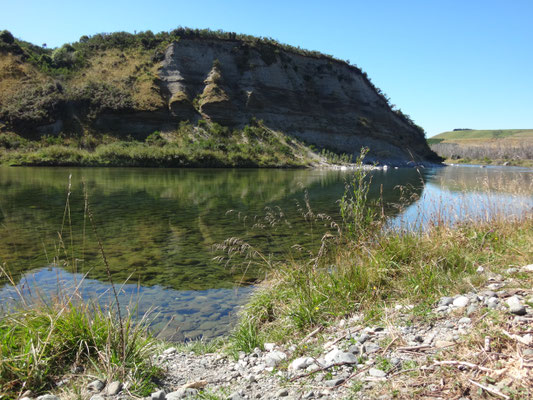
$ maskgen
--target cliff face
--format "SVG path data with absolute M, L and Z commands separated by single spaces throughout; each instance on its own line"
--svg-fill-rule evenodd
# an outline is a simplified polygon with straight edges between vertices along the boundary
M 5 86 L 4 96 L 0 96 L 0 129 L 25 132 L 34 135 L 95 131 L 143 138 L 156 130 L 165 132 L 175 130 L 181 121 L 197 122 L 201 119 L 240 129 L 254 119 L 264 120 L 264 126 L 296 137 L 309 144 L 343 153 L 358 153 L 363 145 L 371 148 L 367 160 L 405 163 L 411 161 L 439 161 L 427 145 L 422 130 L 400 113 L 393 112 L 385 99 L 373 86 L 359 69 L 326 56 L 300 54 L 266 42 L 205 38 L 181 38 L 164 47 L 157 57 L 149 56 L 145 49 L 123 52 L 116 49 L 93 52 L 80 69 L 63 79 L 49 77 L 31 67 L 20 73 L 20 78 L 14 79 L 13 70 L 20 70 L 25 62 L 15 60 L 15 55 L 0 52 L 0 59 L 5 65 L 0 76 L 0 86 Z M 31 77 L 30 70 L 38 71 Z
M 392 111 L 383 96 L 379 95 L 367 79 L 359 70 L 344 63 L 325 58 L 307 57 L 282 50 L 264 47 L 254 48 L 235 41 L 181 40 L 168 47 L 159 74 L 161 84 L 172 118 L 205 118 L 222 124 L 239 126 L 247 123 L 253 117 L 263 120 L 270 128 L 283 131 L 320 147 L 327 147 L 343 152 L 357 153 L 363 145 L 371 148 L 371 158 L 382 159 L 410 160 L 414 157 L 432 159 L 433 155 L 426 143 L 422 131 L 408 120 Z

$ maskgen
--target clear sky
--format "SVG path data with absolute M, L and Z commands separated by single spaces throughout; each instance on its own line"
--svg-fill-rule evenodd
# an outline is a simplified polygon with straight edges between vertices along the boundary
M 429 137 L 440 132 L 457 128 L 490 129 L 513 128 L 533 128 L 533 0 L 377 0 L 371 1 L 311 0 L 303 1 L 205 0 L 197 1 L 168 0 L 117 0 L 68 1 L 56 0 L 0 0 L 0 29 L 8 29 L 17 37 L 39 45 L 45 43 L 51 47 L 78 40 L 80 36 L 104 32 L 151 30 L 155 32 L 171 30 L 179 26 L 218 29 L 274 38 L 282 42 L 312 50 L 317 50 L 354 63 L 366 71 L 374 83 L 400 108 L 427 131 Z

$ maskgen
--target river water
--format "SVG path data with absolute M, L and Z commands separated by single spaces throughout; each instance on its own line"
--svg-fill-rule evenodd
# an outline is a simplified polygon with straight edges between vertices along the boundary
M 64 295 L 76 287 L 83 298 L 98 299 L 103 305 L 111 302 L 110 286 L 98 243 L 99 238 L 106 256 L 112 280 L 120 290 L 120 303 L 140 314 L 153 309 L 153 328 L 161 337 L 171 340 L 210 338 L 226 333 L 235 321 L 238 310 L 245 302 L 262 272 L 253 265 L 246 269 L 233 267 L 247 265 L 244 255 L 236 254 L 235 262 L 228 264 L 214 258 L 223 254 L 214 248 L 229 238 L 241 238 L 272 260 L 297 257 L 295 247 L 315 251 L 325 230 L 324 223 L 308 217 L 322 212 L 339 222 L 339 201 L 353 172 L 336 170 L 195 169 L 14 168 L 2 167 L 0 171 L 0 264 L 9 272 L 19 291 L 34 297 Z M 399 229 L 422 229 L 431 221 L 463 221 L 472 216 L 486 218 L 495 212 L 516 213 L 531 212 L 533 205 L 533 168 L 455 166 L 430 169 L 395 169 L 373 171 L 370 198 L 381 201 L 391 227 Z M 18 296 L 5 278 L 0 278 L 0 301 L 5 305 Z M 87 203 L 94 218 L 88 217 Z

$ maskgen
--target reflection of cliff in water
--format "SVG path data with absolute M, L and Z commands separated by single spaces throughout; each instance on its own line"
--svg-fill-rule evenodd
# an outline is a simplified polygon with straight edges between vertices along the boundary
M 212 245 L 230 237 L 243 237 L 267 253 L 282 254 L 289 252 L 294 244 L 311 247 L 318 245 L 321 235 L 317 227 L 311 230 L 300 215 L 295 201 L 303 205 L 305 189 L 314 210 L 338 218 L 338 201 L 344 192 L 345 180 L 351 173 L 330 170 L 186 170 L 0 168 L 0 215 L 4 215 L 0 228 L 0 262 L 5 262 L 15 276 L 27 271 L 51 264 L 59 248 L 59 258 L 67 262 L 63 266 L 71 271 L 88 272 L 90 278 L 105 279 L 105 273 L 88 219 L 84 218 L 83 177 L 90 196 L 90 201 L 115 281 L 122 282 L 128 278 L 143 285 L 161 285 L 178 289 L 201 289 L 230 286 L 242 277 L 213 261 Z M 418 195 L 422 191 L 421 176 L 412 168 L 373 173 L 373 183 L 370 198 L 379 199 L 381 192 L 385 204 L 399 201 L 399 192 L 395 187 L 399 184 L 412 186 Z M 285 222 L 264 230 L 251 229 L 255 217 L 264 215 L 266 206 L 283 211 Z M 68 222 L 63 229 L 62 238 L 66 249 L 56 246 L 64 212 L 69 173 L 72 173 L 72 193 L 70 198 L 71 236 Z

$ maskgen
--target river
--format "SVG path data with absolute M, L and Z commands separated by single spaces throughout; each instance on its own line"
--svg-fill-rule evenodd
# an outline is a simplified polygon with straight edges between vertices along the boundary
M 107 273 L 98 244 L 100 239 L 107 259 L 112 279 L 120 289 L 120 303 L 140 314 L 154 308 L 152 327 L 163 339 L 178 340 L 216 337 L 227 332 L 235 321 L 238 310 L 245 302 L 262 272 L 252 265 L 243 273 L 242 267 L 247 261 L 242 253 L 236 255 L 236 263 L 228 264 L 215 259 L 220 253 L 213 248 L 228 238 L 241 238 L 274 261 L 297 256 L 295 246 L 312 251 L 316 249 L 325 230 L 324 220 L 309 218 L 309 212 L 326 214 L 336 221 L 340 220 L 339 201 L 353 172 L 336 170 L 204 169 L 18 168 L 0 167 L 0 264 L 10 273 L 18 289 L 33 297 L 64 295 L 76 286 L 83 297 L 97 299 L 104 305 L 111 301 Z M 444 168 L 372 170 L 372 184 L 369 197 L 380 202 L 389 220 L 389 226 L 399 229 L 423 229 L 430 221 L 465 220 L 472 216 L 487 218 L 494 212 L 517 213 L 530 212 L 533 206 L 533 169 L 502 167 L 453 166 Z M 5 278 L 0 280 L 0 301 L 7 306 L 17 293 Z M 87 203 L 94 218 L 88 217 Z

